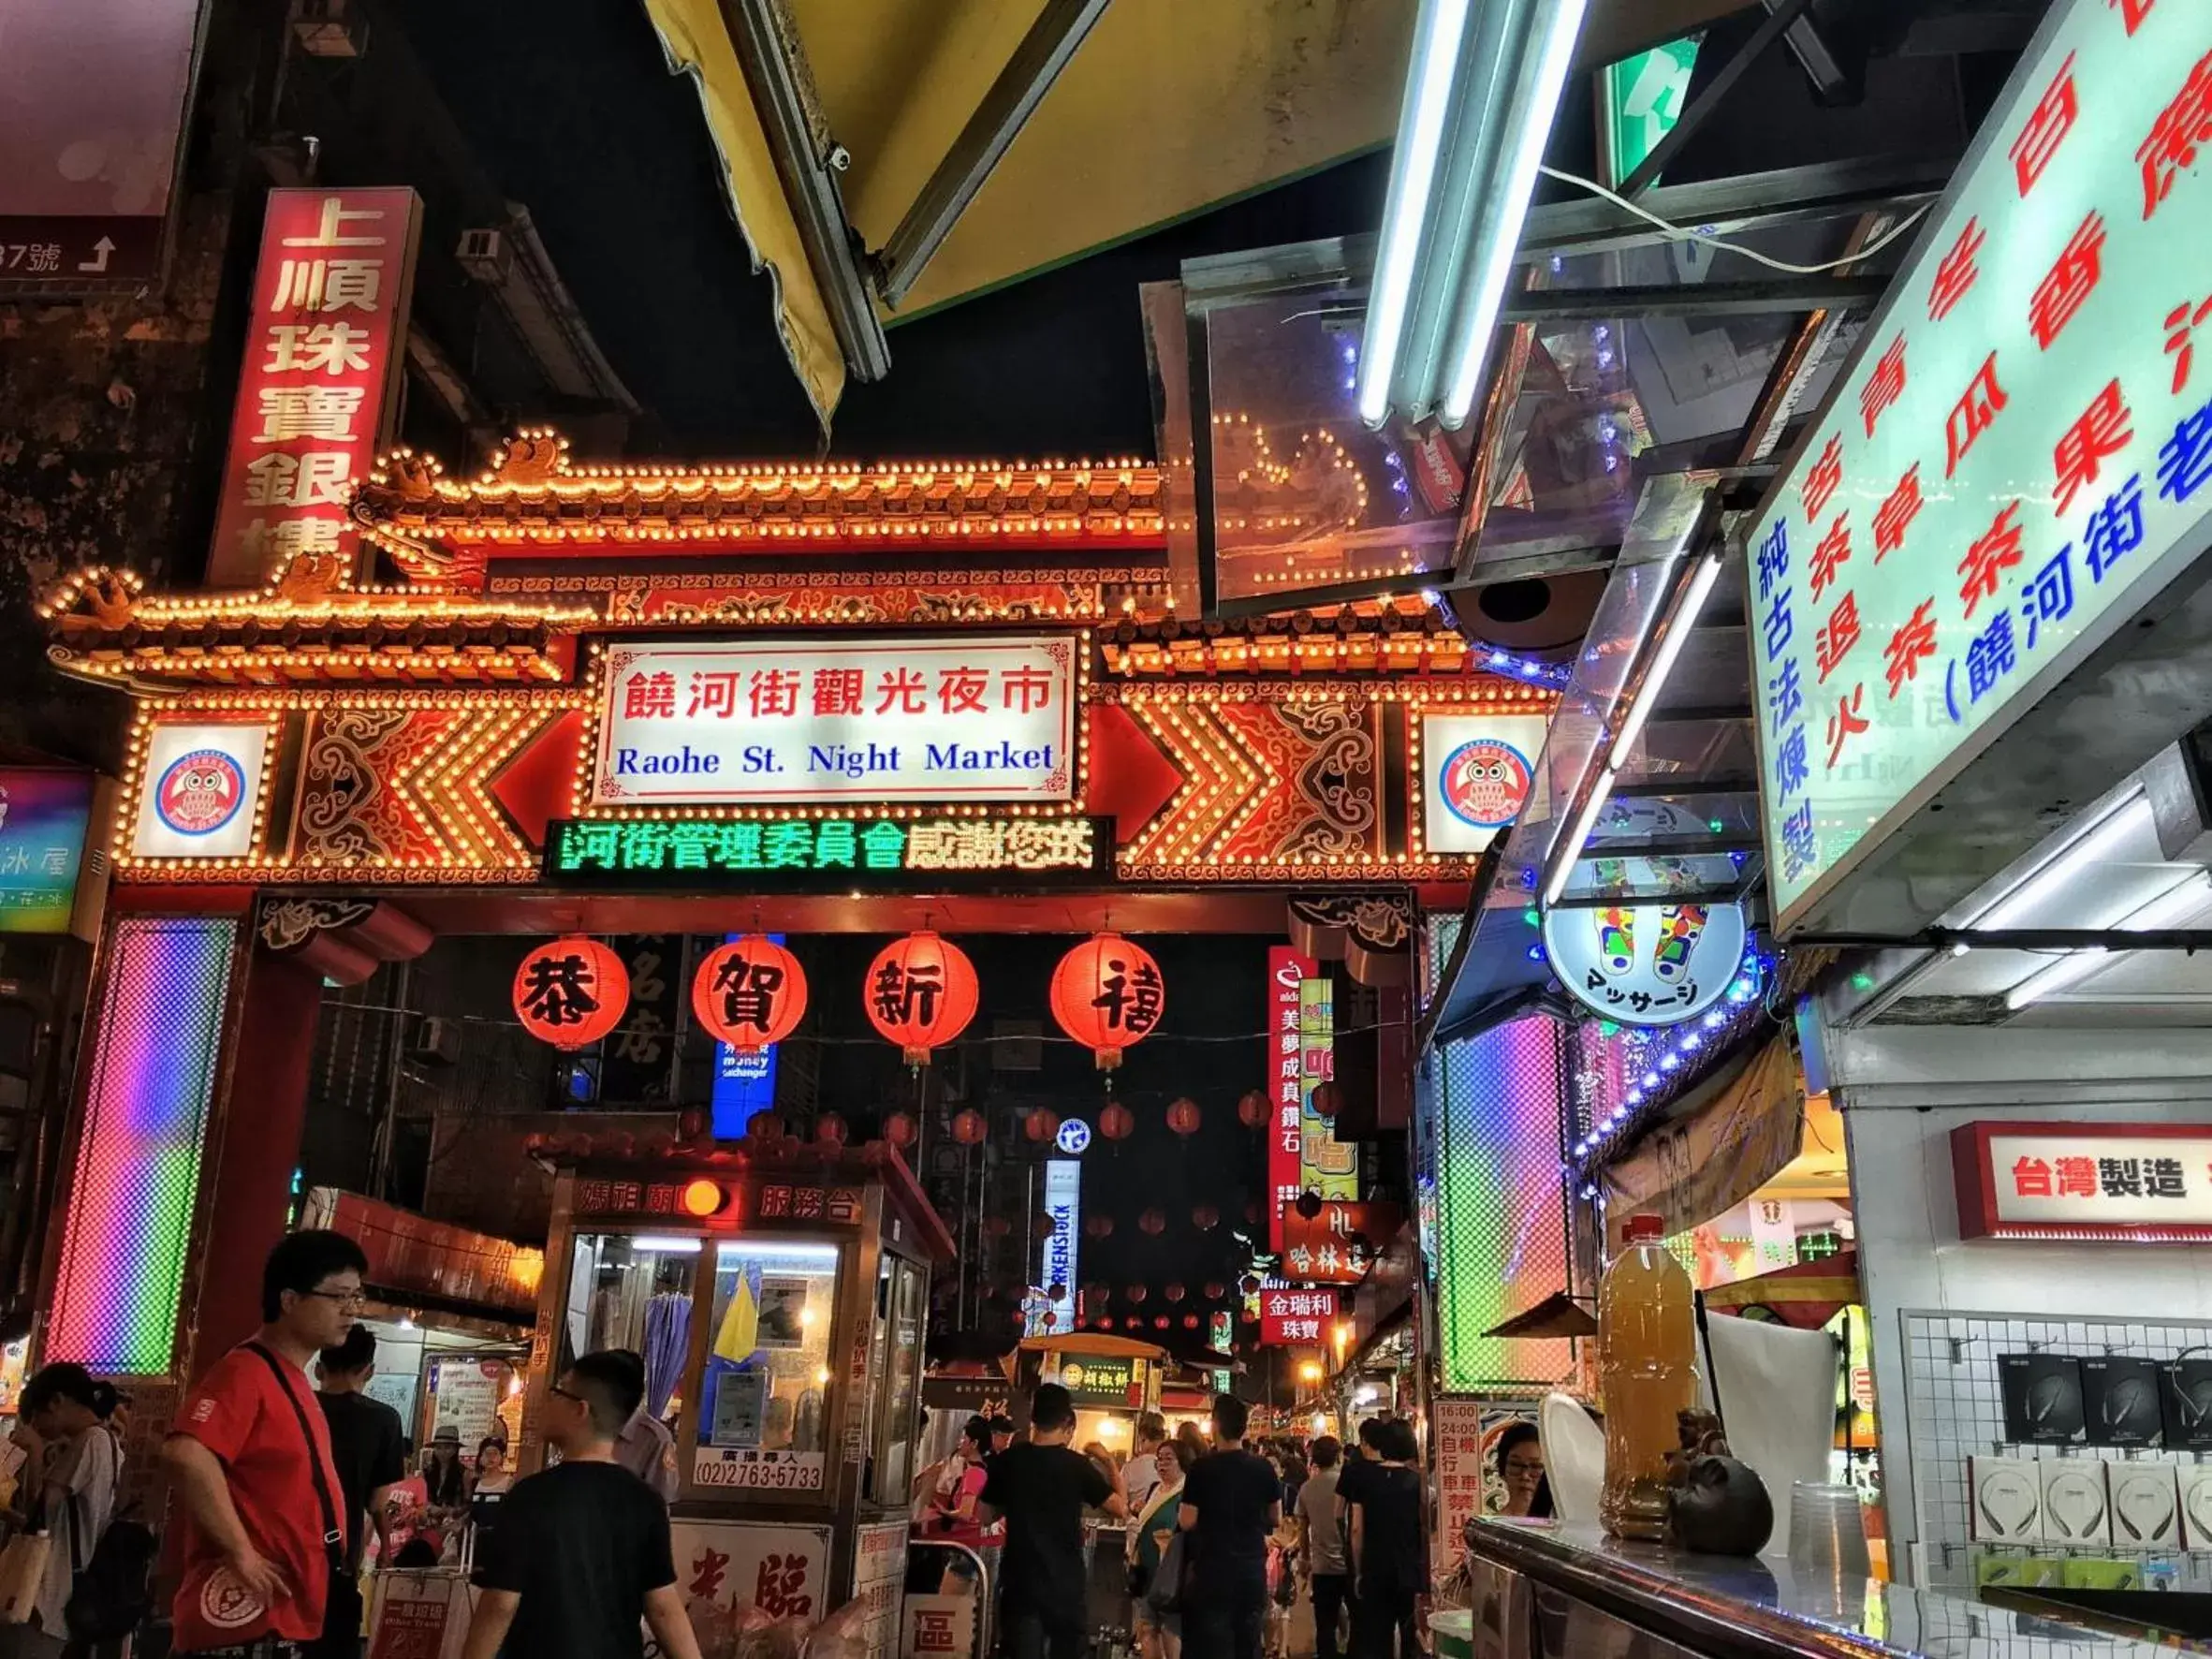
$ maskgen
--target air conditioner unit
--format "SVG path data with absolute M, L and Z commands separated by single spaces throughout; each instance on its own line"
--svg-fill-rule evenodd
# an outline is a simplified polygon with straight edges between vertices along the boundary
M 365 53 L 368 41 L 368 22 L 356 0 L 291 0 L 288 17 L 294 37 L 309 55 L 330 58 L 359 58 Z
M 449 1066 L 458 1063 L 460 1056 L 460 1031 L 457 1021 L 434 1017 L 426 1017 L 416 1025 L 407 1053 L 408 1062 L 417 1066 Z
M 495 286 L 505 282 L 511 258 L 511 253 L 502 230 L 496 228 L 476 228 L 463 230 L 456 250 L 456 259 L 466 275 L 482 284 Z

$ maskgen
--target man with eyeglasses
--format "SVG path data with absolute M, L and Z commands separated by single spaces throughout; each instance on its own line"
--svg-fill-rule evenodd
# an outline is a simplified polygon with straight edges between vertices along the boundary
M 361 1306 L 366 1257 L 354 1240 L 331 1231 L 306 1230 L 285 1237 L 266 1259 L 262 1287 L 263 1326 L 256 1337 L 216 1360 L 187 1396 L 164 1446 L 163 1460 L 184 1512 L 183 1575 L 173 1606 L 175 1652 L 242 1659 L 297 1659 L 322 1633 L 333 1578 L 345 1571 L 349 1528 L 327 1422 L 306 1371 L 318 1351 L 343 1344 Z

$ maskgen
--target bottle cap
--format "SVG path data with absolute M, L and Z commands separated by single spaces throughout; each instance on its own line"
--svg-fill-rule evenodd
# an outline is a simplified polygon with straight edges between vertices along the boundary
M 1655 1212 L 1643 1211 L 1632 1214 L 1624 1225 L 1623 1238 L 1626 1243 L 1634 1244 L 1663 1241 L 1665 1236 L 1665 1225 L 1663 1216 Z

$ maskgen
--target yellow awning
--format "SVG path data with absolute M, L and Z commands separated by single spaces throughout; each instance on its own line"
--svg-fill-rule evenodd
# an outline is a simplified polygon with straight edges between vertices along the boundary
M 1389 142 L 1399 114 L 1415 0 L 1113 0 L 888 323 L 913 318 Z M 869 250 L 882 247 L 1040 12 L 1040 0 L 786 0 L 824 123 L 852 160 L 841 182 L 849 220 Z M 774 275 L 781 336 L 826 426 L 842 392 L 845 372 L 742 72 L 716 0 L 644 0 L 675 69 L 692 74 L 725 170 L 730 201 L 757 261 Z M 1735 10 L 1741 0 L 1594 0 L 1580 55 L 1593 66 Z

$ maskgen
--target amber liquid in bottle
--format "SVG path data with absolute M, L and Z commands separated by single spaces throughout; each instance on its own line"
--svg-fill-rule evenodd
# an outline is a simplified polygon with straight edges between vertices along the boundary
M 1663 1222 L 1657 1215 L 1638 1214 L 1628 1220 L 1625 1246 L 1604 1272 L 1599 1294 L 1599 1347 L 1605 1434 L 1605 1463 L 1599 1518 L 1607 1535 L 1649 1540 L 1663 1538 L 1668 1514 L 1666 1456 L 1680 1445 L 1677 1413 L 1695 1406 L 1694 1321 L 1692 1286 L 1687 1273 L 1663 1244 Z

